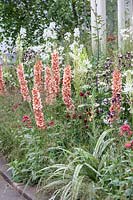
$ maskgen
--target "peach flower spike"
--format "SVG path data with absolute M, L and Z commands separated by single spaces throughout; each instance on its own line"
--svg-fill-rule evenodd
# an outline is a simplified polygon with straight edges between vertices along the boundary
M 17 68 L 17 73 L 20 86 L 21 93 L 23 97 L 24 101 L 26 101 L 31 102 L 31 98 L 29 94 L 29 88 L 28 90 L 27 80 L 26 82 L 24 73 L 23 64 L 19 64 Z

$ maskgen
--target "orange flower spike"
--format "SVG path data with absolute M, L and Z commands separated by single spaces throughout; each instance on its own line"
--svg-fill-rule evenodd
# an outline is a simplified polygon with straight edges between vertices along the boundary
M 0 64 L 0 95 L 3 95 L 5 92 L 5 84 L 3 78 L 3 77 L 2 64 L 1 66 Z
M 71 68 L 69 64 L 68 66 L 66 66 L 64 70 L 63 81 L 62 92 L 63 100 L 66 106 L 68 111 L 74 111 L 75 108 L 71 98 Z
M 46 99 L 46 104 L 49 104 L 50 105 L 54 103 L 56 94 L 55 93 L 55 85 L 53 81 L 52 73 L 50 67 L 47 66 L 45 69 L 45 85 Z
M 118 119 L 119 114 L 121 109 L 121 95 L 122 85 L 121 74 L 120 70 L 116 69 L 115 69 L 113 73 L 112 88 L 112 96 L 111 105 L 109 111 L 109 116 L 108 121 L 111 123 L 115 121 L 117 119 Z
M 115 69 L 113 73 L 113 80 L 112 89 L 112 93 L 115 97 L 116 93 L 121 93 L 122 88 L 121 73 L 118 69 Z
M 41 129 L 46 129 L 46 127 L 44 117 L 42 110 L 43 107 L 42 106 L 41 98 L 40 97 L 40 93 L 38 89 L 37 88 L 33 88 L 32 92 L 33 100 L 33 107 L 35 119 L 37 127 Z
M 26 82 L 24 73 L 23 64 L 19 64 L 17 68 L 17 73 L 20 86 L 21 93 L 23 97 L 24 101 L 26 101 L 31 102 L 31 98 L 29 94 L 28 86 L 27 85 L 27 80 Z
M 60 90 L 60 77 L 59 62 L 59 56 L 57 52 L 54 52 L 52 55 L 52 68 L 53 76 L 55 83 L 55 91 L 56 95 L 58 95 Z
M 43 65 L 41 60 L 38 60 L 34 66 L 34 87 L 38 87 L 37 88 L 41 93 L 42 89 L 42 75 Z

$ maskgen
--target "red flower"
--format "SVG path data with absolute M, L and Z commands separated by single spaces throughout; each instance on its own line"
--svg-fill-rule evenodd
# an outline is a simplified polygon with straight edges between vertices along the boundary
M 81 91 L 79 95 L 82 97 L 84 96 L 84 93 L 82 92 Z
M 127 124 L 125 124 L 121 126 L 120 129 L 122 132 L 129 132 L 131 129 L 129 125 Z
M 22 122 L 25 122 L 30 121 L 30 117 L 26 115 L 24 115 L 22 119 Z
M 131 129 L 129 125 L 127 124 L 125 124 L 120 127 L 120 131 L 119 135 L 122 136 L 126 133 L 129 135 L 127 136 L 129 136 L 133 135 L 133 131 L 131 131 Z
M 51 121 L 47 124 L 52 127 L 53 126 L 55 125 L 55 122 L 53 121 Z
M 85 117 L 84 121 L 85 125 L 87 123 L 87 119 Z

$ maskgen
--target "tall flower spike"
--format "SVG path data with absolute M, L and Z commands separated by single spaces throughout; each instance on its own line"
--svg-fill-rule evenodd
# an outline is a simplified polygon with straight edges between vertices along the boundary
M 52 55 L 52 68 L 53 76 L 55 83 L 55 91 L 56 95 L 58 95 L 60 90 L 60 77 L 59 62 L 59 56 L 57 52 L 54 52 Z
M 121 95 L 122 85 L 121 74 L 120 70 L 116 69 L 115 69 L 113 73 L 112 89 L 112 96 L 111 105 L 109 111 L 108 121 L 111 123 L 118 119 L 121 108 Z
M 23 64 L 19 64 L 17 68 L 17 73 L 20 86 L 22 96 L 23 96 L 24 101 L 26 101 L 31 102 L 31 98 L 29 94 L 28 86 L 27 85 L 27 80 L 26 82 L 24 73 Z
M 41 60 L 38 60 L 34 66 L 34 87 L 36 87 L 41 93 L 42 89 L 42 75 L 43 65 Z
M 3 78 L 3 77 L 2 64 L 1 66 L 0 64 L 0 95 L 3 95 L 5 92 L 5 84 Z
M 40 96 L 40 93 L 38 89 L 37 88 L 33 88 L 32 92 L 33 100 L 33 107 L 35 119 L 37 127 L 41 129 L 46 129 L 46 127 L 44 117 L 42 110 L 42 104 Z
M 69 65 L 65 67 L 63 77 L 63 81 L 62 92 L 63 100 L 66 106 L 68 111 L 74 111 L 75 108 L 71 98 L 71 69 L 70 65 Z
M 50 67 L 46 67 L 45 70 L 45 86 L 46 100 L 46 104 L 49 104 L 50 105 L 54 103 L 56 94 L 55 93 L 55 86 L 53 80 L 52 73 Z

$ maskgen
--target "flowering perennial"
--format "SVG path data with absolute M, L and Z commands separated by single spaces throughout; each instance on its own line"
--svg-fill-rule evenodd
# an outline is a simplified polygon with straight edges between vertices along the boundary
M 125 124 L 120 127 L 120 131 L 119 135 L 122 136 L 125 134 L 129 134 L 127 135 L 129 136 L 133 135 L 133 132 L 128 124 Z
M 60 78 L 59 63 L 59 56 L 57 52 L 54 52 L 52 55 L 52 71 L 54 80 L 55 84 L 54 82 L 55 86 L 55 94 L 58 95 L 60 90 Z
M 29 116 L 28 115 L 24 115 L 22 118 L 22 122 L 24 123 L 27 128 L 32 128 L 31 124 L 31 120 Z
M 133 141 L 129 141 L 131 142 L 125 143 L 125 145 L 124 145 L 126 149 L 130 149 L 133 150 Z
M 41 60 L 38 60 L 34 66 L 34 87 L 36 87 L 41 93 L 42 89 L 42 75 L 43 65 Z
M 55 95 L 56 97 L 55 91 L 55 87 L 53 79 L 52 74 L 50 67 L 46 67 L 45 70 L 45 85 L 46 99 L 46 104 L 53 104 L 53 103 L 55 100 Z
M 32 92 L 33 100 L 33 107 L 35 118 L 36 123 L 37 127 L 41 129 L 45 129 L 46 127 L 44 117 L 42 110 L 42 104 L 40 96 L 40 93 L 38 89 L 37 88 L 33 88 Z
M 68 111 L 74 111 L 75 108 L 71 98 L 71 68 L 69 64 L 68 66 L 66 66 L 64 70 L 63 81 L 62 92 L 63 100 L 66 106 Z
M 109 111 L 108 121 L 111 123 L 115 121 L 117 119 L 118 119 L 119 114 L 121 109 L 121 91 L 122 87 L 121 74 L 120 70 L 116 69 L 115 69 L 113 73 L 112 89 L 112 96 L 111 105 Z
M 0 95 L 4 94 L 5 90 L 5 84 L 3 80 L 3 74 L 2 69 L 2 65 L 0 65 Z
M 29 94 L 28 86 L 27 85 L 27 80 L 26 82 L 24 73 L 23 64 L 19 64 L 17 68 L 17 73 L 20 86 L 22 96 L 23 96 L 24 101 L 26 101 L 31 102 L 31 98 Z

